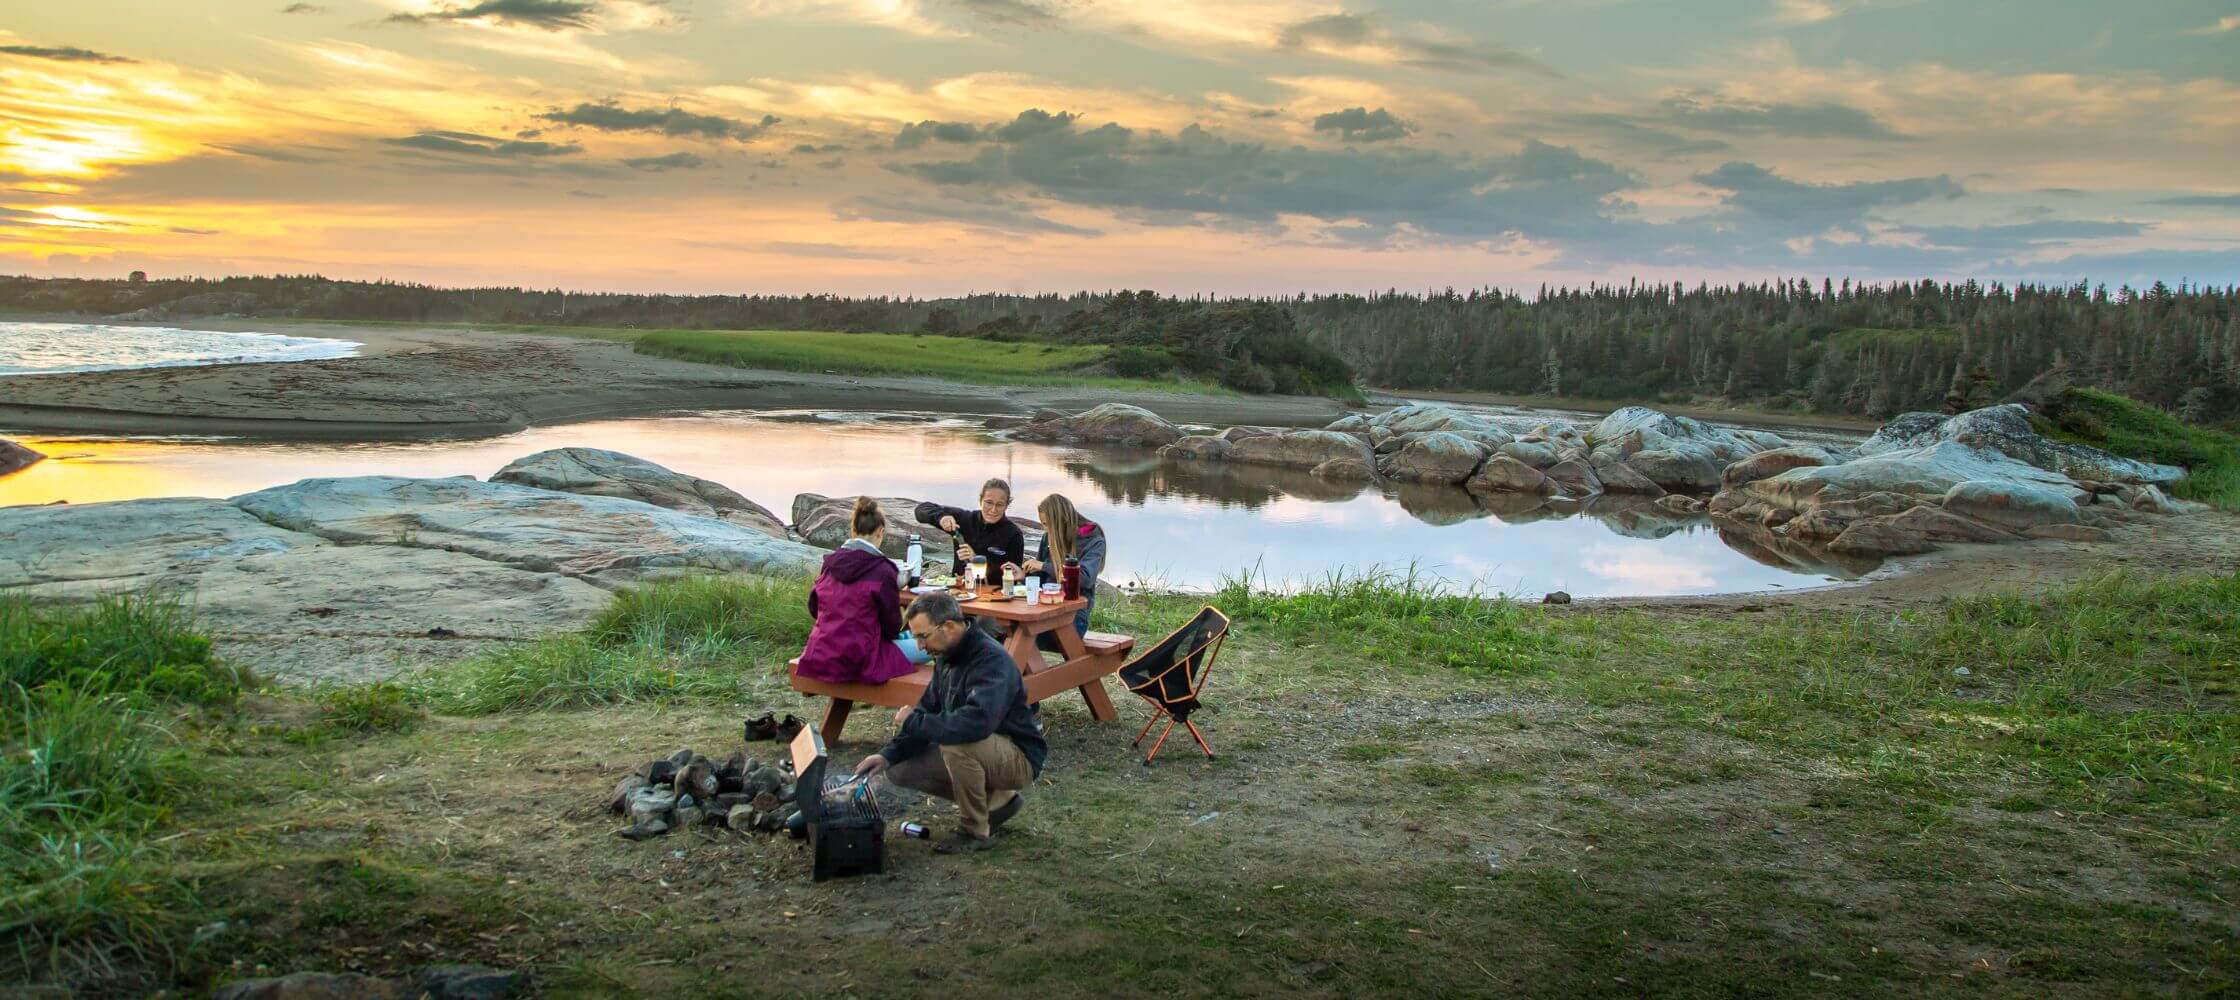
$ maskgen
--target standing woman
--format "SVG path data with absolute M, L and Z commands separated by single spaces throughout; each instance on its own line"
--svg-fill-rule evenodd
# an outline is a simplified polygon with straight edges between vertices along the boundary
M 905 645 L 896 641 L 903 628 L 898 568 L 879 548 L 884 538 L 885 517 L 875 499 L 859 496 L 852 509 L 849 540 L 824 559 L 822 570 L 809 595 L 807 606 L 815 625 L 795 668 L 800 676 L 827 682 L 877 684 L 912 673 L 926 658 L 913 641 Z
M 1045 497 L 1038 506 L 1038 514 L 1046 531 L 1035 556 L 1021 567 L 1027 575 L 1041 575 L 1046 580 L 1057 580 L 1061 568 L 1068 557 L 1077 560 L 1080 572 L 1080 592 L 1090 605 L 1078 612 L 1074 623 L 1077 632 L 1086 635 L 1096 598 L 1096 585 L 1105 564 L 1107 548 L 1106 536 L 1099 525 L 1083 519 L 1069 498 L 1054 493 Z M 1038 639 L 1049 648 L 1055 648 L 1055 639 L 1046 633 Z

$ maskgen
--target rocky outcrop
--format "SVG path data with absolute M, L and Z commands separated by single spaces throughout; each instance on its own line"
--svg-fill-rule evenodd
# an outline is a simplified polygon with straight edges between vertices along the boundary
M 2048 524 L 2074 524 L 2081 520 L 2078 508 L 2073 498 L 2074 488 L 2056 488 L 2037 483 L 1975 480 L 1955 484 L 1942 499 L 1943 509 L 1954 514 L 2017 531 Z
M 921 524 L 914 518 L 918 500 L 896 497 L 875 497 L 886 519 L 886 529 L 881 550 L 893 559 L 905 559 L 910 535 L 917 534 L 922 542 L 927 568 L 945 573 L 951 566 L 956 543 L 954 536 L 936 526 Z M 854 496 L 829 497 L 806 492 L 795 497 L 791 506 L 795 532 L 808 544 L 825 549 L 836 549 L 850 538 Z M 1043 533 L 1040 522 L 1015 516 L 1009 519 L 1021 527 L 1029 556 Z
M 46 456 L 37 451 L 7 439 L 0 439 L 0 476 L 8 475 L 43 460 Z
M 704 570 L 782 575 L 813 573 L 822 556 L 803 545 L 731 523 L 684 514 L 632 500 L 560 493 L 466 478 L 427 479 L 377 476 L 306 480 L 233 498 L 234 505 L 267 523 L 344 544 L 393 544 L 458 552 L 536 572 L 555 572 L 612 586 L 671 571 Z
M 1567 459 L 1543 471 L 1546 478 L 1558 486 L 1563 495 L 1576 498 L 1597 495 L 1605 491 L 1601 481 L 1591 465 L 1579 459 Z
M 1497 454 L 1514 459 L 1535 469 L 1546 469 L 1561 459 L 1557 447 L 1543 440 L 1525 440 L 1521 439 L 1501 446 L 1495 450 Z
M 1072 416 L 1040 419 L 1012 432 L 1020 440 L 1077 443 L 1099 443 L 1157 447 L 1171 444 L 1185 436 L 1174 424 L 1141 407 L 1120 403 L 1106 403 Z
M 152 499 L 117 502 L 0 509 L 0 588 L 53 599 L 88 599 L 104 593 L 151 590 L 178 593 L 194 603 L 198 617 L 218 641 L 221 655 L 267 676 L 293 681 L 362 680 L 422 663 L 457 658 L 481 646 L 589 620 L 612 598 L 601 583 L 446 549 L 409 535 L 350 545 L 268 522 L 223 499 Z M 744 535 L 744 529 L 707 522 Z
M 1697 448 L 1680 449 L 1649 449 L 1636 452 L 1619 464 L 1629 466 L 1644 478 L 1667 491 L 1685 493 L 1712 493 L 1720 487 L 1721 465 L 1716 457 Z
M 1591 434 L 1597 452 L 1614 451 L 1617 458 L 1630 460 L 1637 452 L 1654 451 L 1669 452 L 1683 458 L 1702 458 L 1721 466 L 1763 451 L 1788 446 L 1788 441 L 1767 432 L 1717 427 L 1692 418 L 1667 414 L 1649 407 L 1631 406 L 1614 411 L 1598 422 Z
M 1797 446 L 1768 450 L 1730 464 L 1721 472 L 1720 485 L 1726 489 L 1758 481 L 1796 468 L 1815 467 L 1830 464 L 1832 456 L 1824 449 L 1808 446 Z
M 1380 443 L 1390 438 L 1437 432 L 1453 433 L 1495 447 L 1512 439 L 1513 435 L 1493 416 L 1435 403 L 1409 403 L 1367 418 L 1365 430 L 1372 443 Z
M 1331 460 L 1350 459 L 1373 468 L 1374 457 L 1370 447 L 1358 437 L 1324 430 L 1300 430 L 1249 438 L 1232 443 L 1227 456 L 1229 461 L 1305 469 L 1311 469 Z
M 1503 455 L 1497 455 L 1488 459 L 1464 485 L 1473 493 L 1513 493 L 1544 496 L 1560 493 L 1560 486 L 1541 471 L 1514 458 Z
M 1219 461 L 1225 459 L 1232 445 L 1231 440 L 1223 436 L 1209 435 L 1195 435 L 1182 438 L 1161 448 L 1159 452 L 1161 457 L 1185 460 Z
M 851 537 L 852 515 L 855 496 L 828 497 L 820 494 L 802 493 L 793 499 L 790 509 L 794 530 L 804 542 L 822 549 L 837 549 Z M 947 553 L 953 553 L 955 542 L 953 536 L 935 526 L 919 524 L 915 519 L 916 500 L 897 497 L 878 497 L 877 501 L 886 520 L 885 536 L 881 549 L 891 558 L 900 559 L 906 557 L 909 538 L 914 533 L 920 537 L 929 564 L 948 565 Z
M 491 481 L 558 492 L 629 499 L 680 512 L 732 522 L 780 538 L 787 537 L 785 523 L 766 508 L 720 484 L 676 472 L 640 458 L 609 450 L 571 447 L 539 452 L 513 461 L 491 477 Z
M 1609 493 L 1641 495 L 1653 499 L 1664 495 L 1668 492 L 1656 482 L 1627 462 L 1620 461 L 1597 465 L 1594 470 L 1604 491 Z
M 2184 478 L 2185 472 L 2179 468 L 2123 458 L 2095 448 L 2051 439 L 2039 433 L 2030 423 L 2028 410 L 2020 404 L 2008 403 L 1951 416 L 1922 412 L 1902 414 L 1881 428 L 1857 449 L 1858 455 L 1867 456 L 1916 449 L 1943 442 L 1952 442 L 1991 452 L 2076 480 L 2112 483 L 2140 483 L 2168 486 Z
M 2111 519 L 2131 512 L 2169 509 L 2159 488 L 2140 480 L 2176 471 L 2047 440 L 2031 428 L 2022 407 L 2008 404 L 1954 416 L 1908 414 L 1883 427 L 1847 461 L 1821 464 L 1828 457 L 1803 449 L 1772 450 L 1727 467 L 1728 488 L 1713 498 L 1709 509 L 1727 522 L 1757 525 L 1789 538 L 1852 557 L 1879 557 L 1927 552 L 1949 542 L 1991 543 L 2033 538 L 2091 541 L 2109 539 Z
M 1341 482 L 1366 482 L 1374 479 L 1375 471 L 1369 464 L 1358 458 L 1352 457 L 1342 457 L 1331 459 L 1318 464 L 1310 470 L 1311 474 L 1319 479 Z
M 1454 485 L 1469 479 L 1489 453 L 1488 447 L 1478 441 L 1465 438 L 1453 432 L 1436 431 L 1406 436 L 1398 447 L 1377 457 L 1377 471 L 1386 477 L 1400 481 Z

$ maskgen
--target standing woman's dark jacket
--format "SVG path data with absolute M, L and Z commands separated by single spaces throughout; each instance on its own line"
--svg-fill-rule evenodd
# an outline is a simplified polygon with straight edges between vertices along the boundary
M 1081 524 L 1075 546 L 1080 572 L 1080 589 L 1082 596 L 1089 601 L 1089 606 L 1076 614 L 1075 629 L 1083 635 L 1087 634 L 1091 612 L 1095 605 L 1097 583 L 1105 564 L 1107 548 L 1106 537 L 1100 526 L 1085 519 Z M 1062 564 L 1052 560 L 1049 541 L 1046 535 L 1039 543 L 1035 559 L 1044 565 L 1043 575 L 1046 580 L 1054 582 L 1061 579 Z
M 986 523 L 977 509 L 969 511 L 929 502 L 919 503 L 914 512 L 918 523 L 936 527 L 943 516 L 953 517 L 958 523 L 956 537 L 978 554 L 987 556 L 991 567 L 999 567 L 1006 563 L 1023 563 L 1025 555 L 1024 537 L 1020 526 L 1007 517 L 992 525 Z M 953 574 L 962 576 L 968 568 L 965 559 L 953 559 Z

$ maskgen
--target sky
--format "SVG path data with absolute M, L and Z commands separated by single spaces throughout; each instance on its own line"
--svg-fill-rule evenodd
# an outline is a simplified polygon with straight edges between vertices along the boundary
M 1148 287 L 1175 294 L 1261 294 L 1794 278 L 2240 283 L 2240 1 L 1954 0 L 360 0 L 125 3 L 10 4 L 0 15 L 0 273 L 85 276 L 307 273 L 445 284 L 692 293 L 964 294 Z

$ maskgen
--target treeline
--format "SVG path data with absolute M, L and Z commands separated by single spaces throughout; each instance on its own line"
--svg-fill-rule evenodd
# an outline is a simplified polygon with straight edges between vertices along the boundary
M 2205 422 L 2240 418 L 2240 288 L 2203 286 L 2124 288 L 1931 282 L 1881 284 L 1796 280 L 1730 286 L 1638 284 L 1541 289 L 1532 297 L 1496 290 L 1235 299 L 1171 298 L 1145 292 L 965 296 L 954 298 L 633 295 L 510 288 L 446 289 L 404 283 L 332 281 L 315 275 L 143 281 L 0 278 L 0 309 L 157 319 L 218 315 L 625 327 L 929 332 L 1115 344 L 1111 362 L 1126 375 L 1173 369 L 1203 375 L 1249 391 L 1321 392 L 1333 380 L 1355 379 L 1375 386 L 1672 402 L 1718 400 L 1795 410 L 1873 416 L 1986 402 L 2006 395 L 2057 364 L 2075 368 L 2087 381 Z

